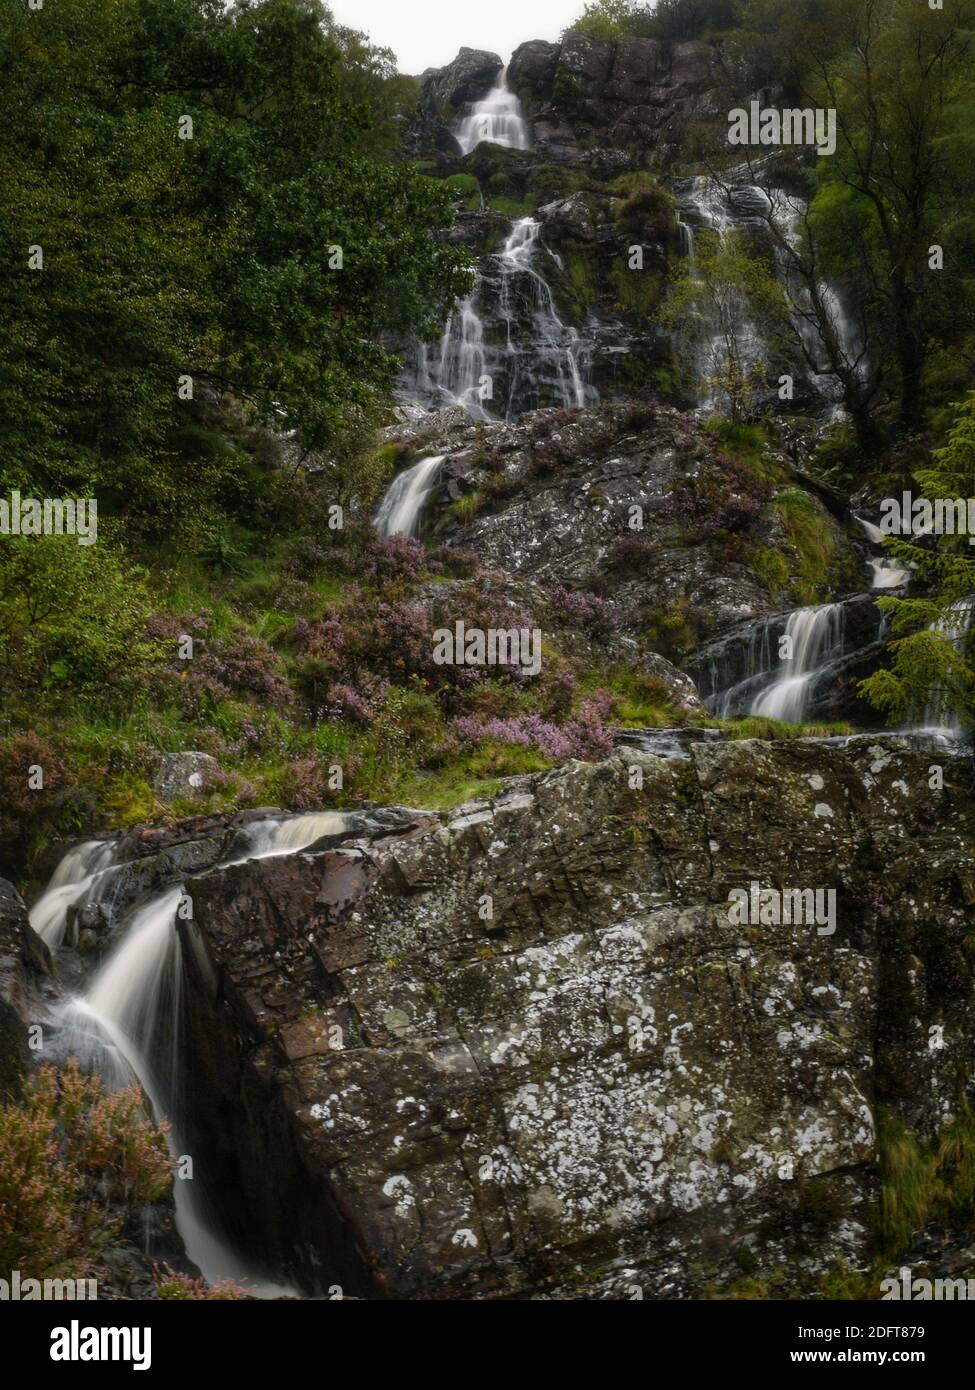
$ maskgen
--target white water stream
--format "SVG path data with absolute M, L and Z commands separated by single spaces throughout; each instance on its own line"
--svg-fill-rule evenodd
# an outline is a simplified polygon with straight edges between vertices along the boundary
M 169 1147 L 175 1157 L 186 1152 L 181 1132 L 183 1078 L 191 1068 L 192 1060 L 181 1055 L 181 1020 L 182 948 L 177 926 L 178 909 L 184 898 L 183 884 L 172 885 L 132 911 L 118 941 L 89 980 L 83 993 L 65 1000 L 57 1010 L 60 1054 L 77 1056 L 84 1066 L 98 1071 L 112 1089 L 139 1081 L 156 1117 L 170 1122 Z M 92 840 L 72 849 L 63 857 L 44 895 L 31 912 L 31 922 L 54 951 L 62 944 L 71 911 L 104 899 L 104 884 L 121 865 L 110 842 Z M 296 1291 L 268 1279 L 216 1233 L 208 1205 L 196 1180 L 176 1178 L 174 1189 L 177 1226 L 189 1256 L 211 1283 L 232 1278 L 265 1298 Z M 300 852 L 328 834 L 341 834 L 350 820 L 344 813 L 322 812 L 256 821 L 242 828 L 234 845 L 240 856 L 223 861 L 221 866 Z

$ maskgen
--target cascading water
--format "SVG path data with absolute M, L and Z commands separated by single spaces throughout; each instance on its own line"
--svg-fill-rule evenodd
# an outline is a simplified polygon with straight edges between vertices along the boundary
M 226 861 L 224 867 L 252 859 L 263 859 L 301 852 L 325 836 L 342 834 L 350 824 L 350 814 L 339 812 L 314 812 L 281 819 L 272 818 L 251 823 L 242 830 L 241 837 L 244 853 L 238 858 Z
M 785 636 L 790 642 L 791 655 L 781 661 L 779 673 L 770 685 L 753 702 L 750 713 L 787 722 L 803 722 L 815 680 L 825 663 L 843 653 L 843 607 L 835 603 L 821 606 L 800 609 L 790 614 L 786 625 Z
M 435 386 L 428 368 L 428 380 L 431 390 L 437 390 L 451 404 L 460 405 L 475 418 L 486 419 L 491 418 L 483 403 L 484 384 L 486 377 L 486 352 L 484 338 L 484 325 L 475 306 L 477 287 L 475 293 L 457 304 L 449 316 L 441 339 L 439 360 L 434 374 L 436 379 Z
M 597 403 L 599 395 L 589 382 L 592 343 L 560 318 L 550 285 L 539 268 L 539 252 L 559 261 L 541 242 L 539 220 L 529 216 L 514 220 L 501 250 L 490 256 L 470 296 L 457 304 L 449 316 L 435 356 L 422 343 L 417 350 L 411 379 L 404 387 L 411 403 L 434 408 L 458 404 L 476 419 L 512 419 L 527 410 L 550 404 L 569 409 Z M 486 325 L 497 327 L 492 339 Z
M 899 588 L 908 583 L 911 576 L 911 570 L 893 555 L 883 554 L 870 558 L 869 563 L 873 578 L 872 589 L 877 590 Z M 856 515 L 855 519 L 862 528 L 872 544 L 878 546 L 882 545 L 884 537 L 879 527 L 862 517 Z
M 836 287 L 821 279 L 815 286 L 831 333 L 855 375 L 863 380 L 869 370 L 858 329 L 850 314 L 845 300 Z M 795 309 L 793 321 L 806 346 L 810 357 L 817 361 L 824 359 L 823 342 L 812 311 L 812 299 L 808 286 L 801 282 L 787 255 L 779 254 L 778 259 L 780 273 L 787 284 Z M 773 198 L 764 190 L 759 189 L 782 236 L 791 248 L 798 251 L 802 238 L 802 224 L 808 208 L 806 201 L 797 195 L 776 191 Z M 841 383 L 830 370 L 818 374 L 818 387 L 822 395 L 834 403 L 834 414 L 838 413 L 843 393 Z
M 83 995 L 67 1000 L 57 1012 L 61 1030 L 56 1049 L 63 1056 L 76 1056 L 85 1066 L 98 1071 L 111 1088 L 140 1084 L 156 1116 L 170 1121 L 167 1142 L 174 1158 L 185 1151 L 180 1125 L 183 1060 L 180 1052 L 182 955 L 175 917 L 184 892 L 181 885 L 168 889 L 135 911 L 120 942 L 93 976 Z M 188 1255 L 211 1283 L 231 1278 L 264 1293 L 276 1292 L 278 1286 L 268 1285 L 218 1235 L 198 1178 L 176 1180 L 174 1187 L 176 1224 Z
M 734 230 L 767 238 L 770 221 L 781 239 L 773 246 L 780 280 L 785 284 L 793 307 L 792 321 L 812 360 L 825 363 L 822 341 L 816 326 L 810 291 L 797 272 L 790 251 L 799 249 L 807 203 L 799 196 L 754 182 L 762 167 L 762 161 L 729 170 L 720 181 L 703 175 L 692 179 L 681 195 L 677 221 L 682 251 L 688 262 L 688 273 L 694 278 L 697 264 L 696 230 L 712 231 L 723 243 Z M 699 406 L 706 411 L 718 405 L 720 393 L 709 382 L 728 368 L 728 331 L 718 331 L 715 311 L 705 309 L 694 315 L 697 321 L 695 367 L 701 391 Z M 842 294 L 827 281 L 817 283 L 817 293 L 833 335 L 852 370 L 862 378 L 869 371 L 859 334 Z M 737 296 L 738 322 L 733 330 L 740 369 L 747 371 L 764 363 L 769 353 L 742 297 Z M 814 388 L 836 415 L 844 392 L 839 381 L 829 369 L 815 373 Z M 729 309 L 735 309 L 735 295 L 729 290 Z
M 519 99 L 507 88 L 506 69 L 502 69 L 496 86 L 480 101 L 474 103 L 470 113 L 461 120 L 455 135 L 463 154 L 468 155 L 479 143 L 488 142 L 513 149 L 528 149 L 530 143 L 528 127 L 522 116 Z
M 584 351 L 577 330 L 564 324 L 557 313 L 551 288 L 533 264 L 540 226 L 535 218 L 528 216 L 515 221 L 500 256 L 502 271 L 500 291 L 500 312 L 507 330 L 507 352 L 512 364 L 512 380 L 509 390 L 509 400 L 517 394 L 520 375 L 527 374 L 533 388 L 542 380 L 553 380 L 562 407 L 584 407 L 589 401 L 589 393 L 580 370 L 580 356 Z M 534 327 L 533 340 L 525 346 L 518 339 L 519 307 L 518 296 L 520 284 L 527 284 L 526 301 Z
M 950 743 L 958 742 L 965 729 L 961 716 L 949 706 L 945 690 L 936 689 L 932 692 L 925 710 L 922 724 L 912 732 L 932 736 Z M 975 595 L 969 595 L 954 602 L 946 614 L 932 625 L 930 630 L 946 637 L 957 651 L 961 651 L 975 620 Z
M 381 536 L 413 536 L 417 534 L 420 515 L 424 505 L 435 487 L 444 456 L 440 455 L 426 458 L 396 476 L 387 491 L 381 502 L 374 519 L 374 526 Z
M 751 715 L 798 723 L 805 719 L 820 679 L 845 653 L 845 610 L 841 603 L 796 609 L 784 618 L 777 615 L 756 624 L 749 641 L 736 647 L 734 673 L 731 679 L 715 668 L 709 674 L 712 693 L 705 703 L 721 718 L 731 718 Z M 779 657 L 783 639 L 788 639 L 788 656 Z
M 97 1070 L 112 1089 L 139 1082 L 156 1116 L 169 1120 L 168 1144 L 174 1156 L 185 1152 L 183 1085 L 193 1060 L 182 1055 L 180 1010 L 183 963 L 177 916 L 186 893 L 182 884 L 171 886 L 132 912 L 117 944 L 89 980 L 83 992 L 60 1003 L 55 1010 L 57 1036 L 52 1053 L 63 1058 L 75 1055 L 88 1069 Z M 265 1278 L 218 1234 L 216 1217 L 205 1194 L 206 1182 L 177 1178 L 174 1190 L 177 1226 L 188 1254 L 210 1282 L 231 1279 L 266 1297 L 295 1291 Z M 79 910 L 112 872 L 124 868 L 107 841 L 88 841 L 66 853 L 31 915 L 55 950 L 63 941 L 71 909 Z M 329 834 L 340 835 L 351 820 L 345 813 L 323 812 L 253 822 L 240 830 L 222 867 L 248 860 L 298 853 Z
M 722 392 L 718 383 L 727 372 L 732 354 L 738 371 L 747 375 L 764 361 L 765 349 L 757 328 L 751 318 L 743 295 L 730 291 L 729 301 L 721 315 L 715 306 L 701 306 L 693 314 L 694 369 L 699 392 L 698 401 L 701 411 L 710 412 L 720 404 Z M 693 279 L 698 279 L 697 230 L 711 232 L 723 245 L 739 224 L 729 202 L 729 197 L 715 180 L 700 175 L 692 180 L 682 199 L 677 221 L 682 251 L 686 257 L 688 274 Z
M 71 909 L 83 903 L 97 901 L 111 889 L 111 871 L 114 867 L 112 845 L 104 841 L 89 841 L 75 847 L 64 856 L 54 873 L 46 891 L 31 910 L 29 917 L 31 926 L 53 951 L 62 945 Z

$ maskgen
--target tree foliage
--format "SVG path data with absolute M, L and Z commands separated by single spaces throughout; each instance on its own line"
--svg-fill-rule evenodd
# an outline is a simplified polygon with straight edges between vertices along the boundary
M 4 482 L 60 496 L 95 491 L 104 507 L 162 517 L 160 531 L 223 485 L 224 466 L 199 447 L 193 403 L 180 397 L 180 380 L 191 377 L 196 402 L 229 392 L 259 419 L 294 433 L 302 447 L 333 447 L 342 434 L 371 423 L 398 366 L 381 339 L 432 325 L 467 282 L 463 253 L 437 239 L 450 217 L 448 192 L 391 154 L 397 119 L 411 91 L 393 75 L 391 57 L 334 24 L 319 0 L 242 0 L 227 10 L 218 0 L 60 0 L 37 11 L 6 5 L 0 14 L 0 104 L 7 133 L 0 156 L 0 308 L 6 329 L 0 346 L 0 434 Z
M 924 545 L 912 540 L 891 541 L 891 549 L 900 559 L 915 566 L 916 577 L 928 585 L 929 596 L 900 599 L 891 596 L 878 600 L 879 606 L 891 613 L 893 666 L 868 678 L 861 687 L 874 704 L 895 718 L 927 716 L 930 722 L 943 723 L 955 715 L 971 718 L 975 711 L 975 622 L 975 558 L 966 535 L 930 537 Z M 924 496 L 931 499 L 975 498 L 975 390 L 963 402 L 946 446 L 934 452 L 930 466 L 915 468 L 915 476 Z
M 837 113 L 836 155 L 817 159 L 800 241 L 792 240 L 768 218 L 781 250 L 810 294 L 826 279 L 841 279 L 853 287 L 862 337 L 856 354 L 831 331 L 829 303 L 816 305 L 821 354 L 843 382 L 847 404 L 867 444 L 871 414 L 887 397 L 903 432 L 921 429 L 930 400 L 932 347 L 936 341 L 954 341 L 962 376 L 975 365 L 975 232 L 970 211 L 975 188 L 972 111 L 975 98 L 974 0 L 946 0 L 938 10 L 916 0 L 745 0 L 738 52 L 756 83 L 770 80 L 803 104 Z

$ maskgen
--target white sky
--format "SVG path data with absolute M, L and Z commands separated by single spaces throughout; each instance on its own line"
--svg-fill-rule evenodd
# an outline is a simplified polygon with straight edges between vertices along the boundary
M 583 12 L 586 0 L 492 0 L 488 3 L 464 3 L 460 0 L 329 0 L 329 7 L 338 22 L 367 33 L 375 45 L 391 48 L 397 54 L 399 71 L 417 76 L 427 67 L 441 67 L 453 59 L 461 46 L 485 49 L 500 54 L 505 63 L 518 45 L 529 39 L 557 40 L 564 28 Z

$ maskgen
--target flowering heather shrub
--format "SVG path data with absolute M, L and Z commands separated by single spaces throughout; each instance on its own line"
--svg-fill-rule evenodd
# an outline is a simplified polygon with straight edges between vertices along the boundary
M 590 592 L 569 590 L 559 584 L 551 590 L 548 598 L 551 620 L 556 626 L 580 630 L 594 637 L 603 637 L 619 628 L 622 619 L 617 605 Z
M 247 1288 L 231 1280 L 227 1280 L 211 1285 L 202 1278 L 195 1278 L 173 1270 L 166 1264 L 154 1267 L 154 1280 L 159 1300 L 221 1301 L 240 1300 L 251 1296 Z
M 370 678 L 361 691 L 342 683 L 334 683 L 329 687 L 323 712 L 324 716 L 351 720 L 365 726 L 371 725 L 385 701 L 389 685 L 385 680 Z
M 310 580 L 323 572 L 332 560 L 332 553 L 311 537 L 298 537 L 288 541 L 284 548 L 282 564 L 285 573 L 300 580 Z
M 542 711 L 547 719 L 561 720 L 566 718 L 574 703 L 577 691 L 577 681 L 574 672 L 566 666 L 557 672 L 544 688 Z
M 57 824 L 62 811 L 70 817 L 70 809 L 65 800 L 65 765 L 61 746 L 32 732 L 0 740 L 0 846 L 14 858 L 24 850 L 31 837 L 46 825 Z M 43 792 L 31 789 L 28 781 L 29 769 L 40 767 L 43 772 Z
M 455 719 L 452 727 L 464 743 L 475 745 L 487 741 L 506 742 L 534 749 L 555 761 L 576 758 L 587 760 L 599 760 L 611 755 L 614 746 L 612 731 L 603 724 L 611 711 L 615 699 L 606 692 L 600 691 L 581 704 L 576 719 L 557 725 L 534 714 L 484 720 L 473 716 L 462 716 Z
M 219 769 L 211 774 L 210 783 L 212 788 L 225 793 L 228 799 L 238 806 L 247 806 L 256 804 L 258 797 L 258 790 L 253 782 L 234 773 L 227 773 Z
M 423 543 L 418 539 L 402 536 L 381 537 L 373 533 L 366 541 L 360 553 L 356 569 L 359 576 L 370 583 L 381 584 L 401 580 L 412 583 L 420 579 L 426 564 L 426 552 Z
M 662 518 L 678 520 L 691 537 L 701 540 L 706 539 L 721 531 L 741 531 L 758 519 L 772 492 L 771 487 L 755 475 L 747 466 L 736 460 L 719 455 L 712 441 L 702 440 L 698 447 L 688 446 L 696 458 L 703 454 L 707 463 L 696 473 L 679 479 L 657 514 Z
M 336 793 L 329 785 L 329 761 L 320 757 L 310 756 L 306 758 L 290 760 L 284 767 L 276 780 L 275 797 L 287 809 L 298 811 L 317 810 L 335 803 Z M 341 759 L 346 785 L 350 783 L 359 765 L 360 759 L 346 755 Z
M 187 635 L 197 638 L 205 636 L 211 621 L 206 615 L 196 614 L 176 614 L 169 612 L 160 612 L 152 615 L 146 623 L 146 636 L 162 644 L 172 644 L 174 649 L 182 636 Z
M 310 620 L 300 616 L 296 618 L 293 631 L 294 644 L 299 653 L 337 661 L 345 645 L 345 619 L 341 612 L 335 612 L 322 619 Z
M 621 433 L 632 431 L 643 431 L 653 427 L 657 424 L 658 412 L 654 403 L 635 401 L 629 403 L 624 408 L 619 418 L 619 426 Z
M 287 684 L 273 669 L 277 663 L 276 655 L 270 646 L 261 639 L 247 634 L 238 634 L 214 644 L 203 652 L 199 660 L 200 668 L 205 675 L 233 690 L 252 692 L 271 702 L 288 703 L 294 698 Z
M 92 1261 L 121 1228 L 125 1212 L 113 1211 L 107 1203 L 144 1203 L 158 1200 L 171 1185 L 173 1165 L 166 1148 L 164 1131 L 146 1119 L 138 1086 L 107 1094 L 98 1078 L 83 1075 L 73 1060 L 65 1069 L 42 1068 L 22 1100 L 0 1107 L 0 1267 L 28 1269 L 33 1277 L 78 1277 L 90 1270 Z
M 441 545 L 430 551 L 430 568 L 458 578 L 475 578 L 481 573 L 481 561 L 477 552 L 466 548 Z

